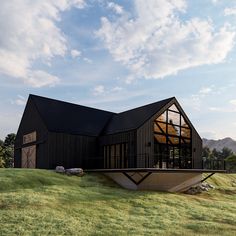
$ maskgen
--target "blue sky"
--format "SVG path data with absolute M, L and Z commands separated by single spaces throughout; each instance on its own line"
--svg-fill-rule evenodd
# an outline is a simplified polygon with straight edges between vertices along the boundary
M 118 112 L 170 97 L 175 96 L 202 137 L 218 139 L 229 137 L 236 139 L 236 34 L 236 1 L 220 0 L 149 0 L 123 1 L 87 0 L 0 0 L 0 80 L 0 138 L 3 139 L 7 133 L 16 132 L 29 94 L 35 94 L 107 110 Z

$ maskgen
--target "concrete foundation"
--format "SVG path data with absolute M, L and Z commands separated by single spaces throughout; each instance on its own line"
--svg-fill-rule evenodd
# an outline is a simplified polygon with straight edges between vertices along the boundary
M 173 192 L 182 192 L 195 185 L 201 182 L 202 178 L 202 173 L 184 173 L 178 172 L 180 173 L 170 172 L 154 172 L 150 173 L 144 172 L 110 172 L 108 173 L 103 173 L 107 176 L 112 179 L 121 186 L 127 189 L 136 190 L 155 190 Z

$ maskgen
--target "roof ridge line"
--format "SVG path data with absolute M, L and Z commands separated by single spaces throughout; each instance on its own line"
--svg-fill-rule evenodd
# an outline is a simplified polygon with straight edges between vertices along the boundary
M 70 105 L 81 107 L 82 107 L 95 110 L 105 112 L 115 114 L 119 114 L 114 112 L 109 111 L 96 108 L 87 106 L 74 103 L 65 101 L 52 98 L 41 96 L 33 94 L 29 94 L 29 97 L 36 97 L 48 100 L 50 100 L 63 103 Z
M 118 115 L 119 115 L 123 113 L 131 111 L 137 109 L 145 107 L 151 105 L 162 102 L 169 100 L 176 99 L 174 96 L 166 99 L 165 99 L 154 102 L 141 106 L 130 109 L 119 113 L 114 113 Z

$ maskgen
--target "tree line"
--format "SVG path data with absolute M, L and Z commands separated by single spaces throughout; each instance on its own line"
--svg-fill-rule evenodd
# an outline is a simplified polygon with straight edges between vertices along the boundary
M 0 168 L 9 168 L 14 167 L 14 144 L 16 135 L 14 133 L 10 133 L 5 137 L 4 141 L 0 139 Z
M 209 163 L 213 163 L 213 169 L 217 164 L 217 162 L 225 162 L 225 166 L 227 170 L 236 172 L 236 153 L 235 153 L 230 149 L 226 147 L 220 150 L 215 149 L 215 148 L 212 150 L 208 149 L 210 148 L 206 146 L 204 147 L 203 148 L 202 156 L 203 158 L 203 164 L 204 162 L 205 166 L 209 166 Z

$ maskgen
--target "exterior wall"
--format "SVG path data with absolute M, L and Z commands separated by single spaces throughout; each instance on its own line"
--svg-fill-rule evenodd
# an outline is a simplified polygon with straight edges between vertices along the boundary
M 202 140 L 198 133 L 185 113 L 179 104 L 177 100 L 176 102 L 181 112 L 186 118 L 187 122 L 189 123 L 192 130 L 192 151 L 193 165 L 193 169 L 202 169 Z
M 46 150 L 46 145 L 45 145 L 47 138 L 48 131 L 43 122 L 32 100 L 30 98 L 26 106 L 19 128 L 17 132 L 15 143 L 14 158 L 14 167 L 16 168 L 20 168 L 21 166 L 21 151 L 22 147 L 25 147 L 33 145 L 37 144 L 36 145 L 36 168 L 40 166 L 42 168 L 47 168 L 47 162 L 48 158 Z M 36 141 L 31 143 L 25 144 L 23 144 L 23 136 L 30 133 L 36 131 Z M 43 156 L 44 161 L 42 163 L 41 157 Z
M 37 144 L 36 145 L 36 168 L 47 169 L 54 169 L 58 165 L 62 165 L 66 168 L 75 167 L 89 168 L 90 165 L 93 168 L 99 168 L 100 163 L 96 159 L 91 162 L 91 158 L 95 157 L 98 151 L 97 144 L 97 139 L 94 137 L 81 136 L 59 133 L 49 132 L 43 122 L 38 112 L 36 107 L 30 98 L 26 106 L 16 137 L 15 145 L 14 164 L 14 168 L 21 168 L 21 148 Z M 30 133 L 36 131 L 36 141 L 28 144 L 23 145 L 23 135 Z
M 153 128 L 153 124 L 152 120 L 148 120 L 146 123 L 137 130 L 137 168 L 141 168 L 146 166 L 151 168 L 154 164 L 153 154 L 154 152 L 154 147 Z
M 152 168 L 154 164 L 154 138 L 153 123 L 156 118 L 157 117 L 163 113 L 168 107 L 174 103 L 172 100 L 171 102 L 166 105 L 147 121 L 139 128 L 137 130 L 137 160 L 138 166 L 136 167 L 144 167 L 144 166 Z M 148 162 L 149 166 L 145 166 Z
M 120 133 L 109 135 L 103 136 L 99 138 L 100 156 L 103 157 L 103 146 L 106 145 L 110 145 L 123 143 L 127 143 L 128 147 L 128 166 L 129 168 L 133 168 L 137 167 L 136 158 L 136 131 L 131 131 L 129 132 Z
M 196 169 L 200 169 L 204 168 L 202 166 L 202 140 L 198 134 L 194 129 L 192 132 L 192 150 L 193 164 L 193 168 Z
M 192 148 L 193 168 L 196 169 L 201 169 L 202 167 L 202 141 L 199 135 L 191 123 L 183 110 L 177 101 L 178 100 L 173 100 L 165 106 L 152 117 L 147 121 L 139 128 L 137 130 L 137 167 L 148 167 L 152 168 L 154 163 L 154 138 L 153 123 L 156 118 L 160 115 L 170 106 L 174 103 L 176 104 L 180 111 L 186 119 L 188 123 L 189 123 L 192 130 Z M 150 166 L 147 166 L 147 162 L 148 164 Z
M 67 134 L 63 133 L 58 133 L 50 132 L 48 138 L 48 145 L 49 165 L 49 169 L 54 169 L 56 166 L 61 165 L 67 168 L 79 167 L 84 168 L 99 168 L 100 163 L 98 159 L 96 159 L 96 155 L 98 151 L 97 145 L 97 141 L 96 137 L 83 136 Z
M 186 116 L 184 112 L 175 100 L 173 100 L 159 111 L 139 128 L 137 130 L 109 135 L 98 137 L 100 138 L 94 137 L 66 134 L 62 133 L 49 132 L 43 122 L 32 99 L 29 99 L 26 106 L 17 134 L 15 143 L 14 166 L 20 169 L 21 165 L 21 148 L 36 144 L 36 168 L 40 168 L 51 169 L 58 165 L 62 165 L 67 168 L 74 167 L 80 167 L 88 169 L 103 168 L 103 146 L 123 143 L 127 143 L 128 147 L 128 168 L 149 167 L 153 167 L 154 161 L 154 151 L 153 120 L 174 103 L 176 102 L 182 114 Z M 202 160 L 201 156 L 202 148 L 202 141 L 198 134 L 191 124 L 192 132 L 192 142 L 193 168 L 202 168 Z M 23 135 L 36 131 L 36 141 L 28 144 L 23 144 Z M 186 118 L 187 122 L 192 123 Z

